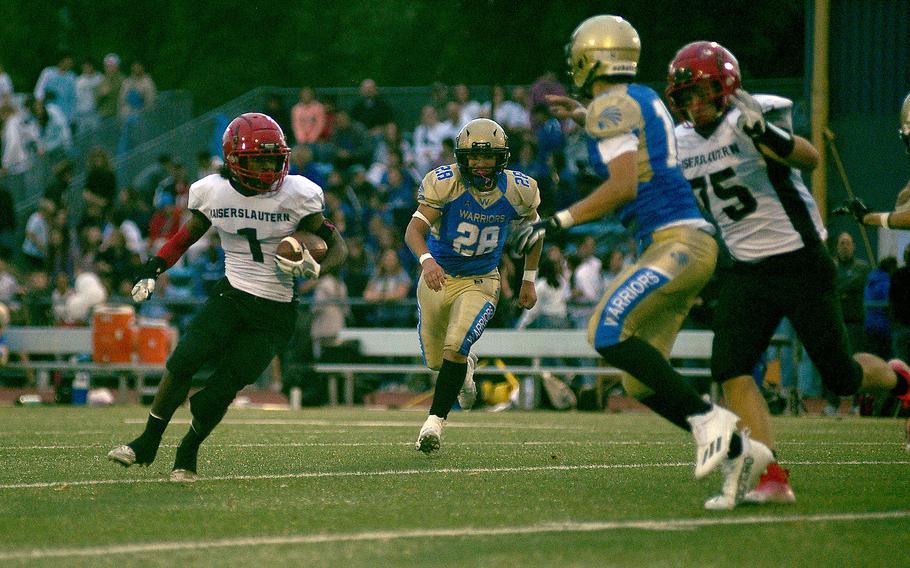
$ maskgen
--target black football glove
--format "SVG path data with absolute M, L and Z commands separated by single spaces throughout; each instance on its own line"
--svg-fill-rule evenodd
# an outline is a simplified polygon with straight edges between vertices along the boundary
M 546 217 L 537 222 L 533 223 L 526 222 L 519 225 L 511 236 L 511 242 L 513 250 L 518 254 L 525 256 L 541 237 L 548 235 L 552 236 L 563 229 L 556 217 Z
M 865 216 L 872 211 L 865 205 L 861 199 L 857 198 L 854 198 L 849 200 L 845 201 L 843 205 L 833 210 L 832 214 L 836 216 L 847 215 L 852 215 L 861 225 Z

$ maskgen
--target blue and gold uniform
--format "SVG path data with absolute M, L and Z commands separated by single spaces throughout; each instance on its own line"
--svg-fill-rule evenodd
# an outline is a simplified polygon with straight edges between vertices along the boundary
M 488 191 L 480 191 L 464 183 L 458 166 L 453 164 L 440 167 L 426 174 L 418 193 L 418 202 L 441 212 L 439 218 L 433 222 L 427 242 L 430 253 L 447 275 L 442 292 L 432 291 L 421 276 L 418 286 L 419 333 L 422 351 L 427 366 L 433 370 L 440 367 L 444 350 L 455 351 L 467 356 L 473 343 L 477 341 L 494 313 L 499 296 L 500 282 L 498 266 L 513 221 L 536 220 L 540 198 L 537 182 L 523 173 L 507 169 L 497 174 L 496 186 Z
M 681 325 L 699 292 L 713 273 L 717 252 L 713 229 L 700 212 L 691 189 L 677 162 L 674 125 L 669 112 L 652 89 L 638 84 L 617 84 L 594 99 L 587 109 L 586 128 L 589 139 L 589 154 L 592 167 L 603 178 L 609 178 L 607 164 L 616 156 L 636 149 L 638 158 L 638 186 L 636 198 L 620 209 L 621 220 L 628 226 L 634 226 L 640 254 L 638 261 L 611 282 L 589 322 L 588 337 L 594 349 L 606 348 L 634 335 L 645 340 L 668 357 Z M 626 376 L 623 383 L 629 393 L 640 397 L 644 385 Z

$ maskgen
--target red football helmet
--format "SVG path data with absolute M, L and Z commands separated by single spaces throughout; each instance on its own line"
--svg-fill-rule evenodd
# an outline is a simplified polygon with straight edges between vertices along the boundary
M 691 122 L 695 127 L 707 125 L 712 122 L 727 109 L 732 95 L 742 85 L 738 62 L 731 52 L 715 42 L 699 41 L 688 44 L 679 50 L 669 65 L 668 78 L 668 85 L 665 92 L 670 107 L 680 120 Z
M 243 187 L 258 193 L 270 193 L 279 190 L 288 172 L 290 151 L 280 126 L 270 117 L 261 113 L 244 113 L 233 120 L 224 131 L 222 142 L 225 163 L 235 181 Z

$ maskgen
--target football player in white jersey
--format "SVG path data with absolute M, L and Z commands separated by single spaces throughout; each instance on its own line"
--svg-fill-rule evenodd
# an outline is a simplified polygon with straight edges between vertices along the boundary
M 676 126 L 679 159 L 696 195 L 719 227 L 732 261 L 719 273 L 721 289 L 717 308 L 712 356 L 712 375 L 723 387 L 725 400 L 754 438 L 774 449 L 774 440 L 767 406 L 752 377 L 752 371 L 783 317 L 789 318 L 829 390 L 844 397 L 862 390 L 889 391 L 900 398 L 909 399 L 910 370 L 902 360 L 887 362 L 866 352 L 850 356 L 846 331 L 835 291 L 835 267 L 824 245 L 826 233 L 816 204 L 802 181 L 800 171 L 816 168 L 819 154 L 806 139 L 791 133 L 791 100 L 769 95 L 751 95 L 741 89 L 738 63 L 732 54 L 717 43 L 702 41 L 685 45 L 670 63 L 666 93 L 671 107 L 683 123 Z M 726 476 L 723 493 L 705 503 L 707 508 L 732 508 L 743 500 L 759 502 L 792 502 L 795 498 L 786 472 L 773 460 L 765 471 Z
M 439 450 L 443 425 L 456 398 L 463 409 L 469 409 L 477 396 L 473 376 L 476 357 L 471 350 L 495 312 L 500 292 L 499 264 L 513 221 L 537 221 L 540 198 L 537 182 L 519 171 L 505 169 L 510 155 L 507 138 L 501 126 L 492 120 L 480 118 L 468 122 L 456 136 L 455 164 L 440 166 L 425 176 L 418 191 L 418 207 L 405 231 L 405 241 L 420 262 L 422 271 L 417 290 L 420 345 L 427 367 L 439 371 L 429 414 L 419 432 L 415 448 L 428 454 Z M 525 269 L 518 302 L 520 308 L 529 309 L 536 304 L 535 277 L 543 243 L 542 239 L 525 257 Z
M 894 210 L 890 212 L 872 212 L 860 199 L 856 198 L 849 200 L 841 207 L 834 210 L 833 214 L 852 214 L 860 224 L 879 226 L 888 229 L 910 229 L 910 181 L 906 186 L 900 191 L 897 197 Z M 908 154 L 910 154 L 910 94 L 908 94 L 903 102 L 900 114 L 900 122 L 899 135 L 906 148 Z
M 225 166 L 221 172 L 200 179 L 189 188 L 190 220 L 147 262 L 131 294 L 136 302 L 147 301 L 154 291 L 156 276 L 175 264 L 185 251 L 213 225 L 218 232 L 225 252 L 226 275 L 194 319 L 169 358 L 143 433 L 138 438 L 109 452 L 108 458 L 125 466 L 152 464 L 164 431 L 175 410 L 186 400 L 193 376 L 208 362 L 215 368 L 203 388 L 190 397 L 192 424 L 177 449 L 171 480 L 177 482 L 196 481 L 198 447 L 220 421 L 239 390 L 255 381 L 292 335 L 298 310 L 294 292 L 294 277 L 314 278 L 341 265 L 347 250 L 339 232 L 323 217 L 324 197 L 320 187 L 303 176 L 287 176 L 289 150 L 280 127 L 270 116 L 247 112 L 232 120 L 222 138 Z M 294 262 L 275 255 L 281 240 L 301 229 L 320 235 L 329 246 L 320 266 L 305 248 L 302 259 Z

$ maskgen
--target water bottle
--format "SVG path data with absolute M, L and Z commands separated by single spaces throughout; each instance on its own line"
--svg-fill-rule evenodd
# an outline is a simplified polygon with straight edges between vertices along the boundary
M 72 385 L 72 405 L 86 405 L 90 380 L 90 376 L 88 372 L 80 371 L 75 373 Z
M 295 386 L 290 389 L 290 408 L 293 410 L 300 410 L 302 405 L 302 390 L 299 386 Z
M 539 382 L 537 376 L 525 376 L 522 380 L 519 391 L 520 408 L 524 410 L 532 410 L 538 407 L 540 402 Z

